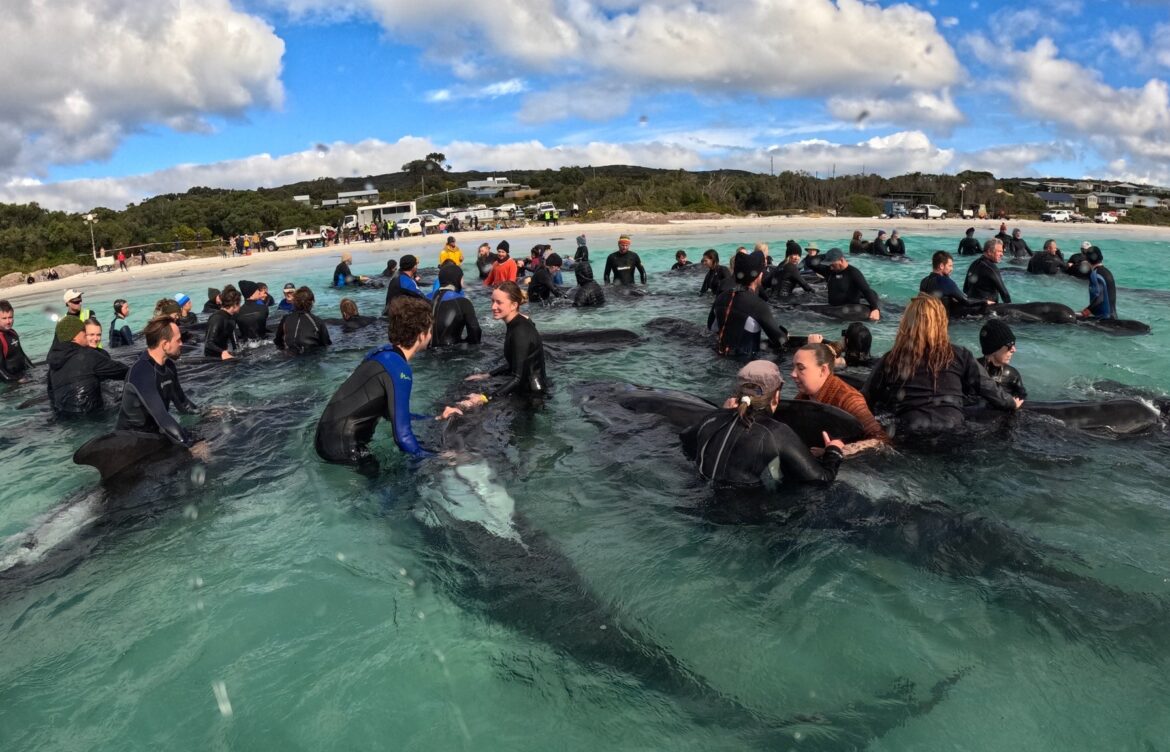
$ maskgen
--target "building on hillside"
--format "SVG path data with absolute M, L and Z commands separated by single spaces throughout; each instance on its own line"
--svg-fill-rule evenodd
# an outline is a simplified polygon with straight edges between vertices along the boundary
M 510 199 L 525 199 L 534 198 L 540 195 L 540 189 L 533 189 L 527 186 L 521 186 L 520 188 L 504 192 L 503 197 Z
M 374 202 L 376 203 L 379 199 L 379 193 L 377 190 L 369 189 L 367 190 L 340 192 L 336 195 L 339 201 L 345 199 L 347 203 L 363 204 Z
M 311 195 L 293 195 L 293 201 L 302 204 L 306 206 L 311 206 Z
M 497 196 L 506 191 L 522 188 L 520 184 L 511 181 L 506 177 L 489 177 L 483 180 L 479 180 L 467 181 L 466 191 L 477 197 L 484 198 L 489 198 Z
M 337 207 L 338 206 L 348 205 L 351 201 L 347 198 L 343 199 L 340 198 L 336 199 L 326 199 L 321 202 L 321 208 Z
M 1051 209 L 1061 208 L 1064 209 L 1073 209 L 1077 206 L 1073 195 L 1069 193 L 1045 191 L 1040 191 L 1035 194 L 1040 200 L 1045 202 L 1046 208 Z

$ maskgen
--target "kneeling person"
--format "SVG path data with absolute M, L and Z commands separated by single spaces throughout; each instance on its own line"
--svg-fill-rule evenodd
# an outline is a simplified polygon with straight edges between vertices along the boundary
M 294 310 L 281 319 L 276 330 L 274 341 L 276 347 L 298 355 L 324 348 L 332 344 L 328 329 L 322 320 L 311 313 L 315 300 L 313 292 L 306 286 L 302 286 L 294 293 Z

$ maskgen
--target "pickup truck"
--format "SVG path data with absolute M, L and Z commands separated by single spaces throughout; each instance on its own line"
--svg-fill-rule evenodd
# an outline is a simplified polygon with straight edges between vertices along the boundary
M 398 220 L 397 225 L 398 230 L 403 236 L 422 235 L 425 221 L 425 226 L 428 232 L 437 231 L 440 219 L 431 215 L 426 215 L 422 216 L 416 216 Z
M 909 215 L 914 218 L 923 219 L 946 219 L 947 215 L 946 211 L 935 205 L 925 204 L 920 204 L 910 211 Z
M 321 241 L 323 236 L 319 233 L 306 233 L 297 228 L 291 228 L 282 231 L 264 240 L 264 247 L 269 251 L 273 251 L 295 247 L 302 248 L 308 248 Z
M 1068 222 L 1072 221 L 1072 211 L 1065 209 L 1055 209 L 1044 212 L 1041 216 L 1041 221 L 1062 222 Z
M 1098 223 L 1118 223 L 1118 218 L 1116 214 L 1109 212 L 1102 212 L 1094 217 L 1094 221 Z

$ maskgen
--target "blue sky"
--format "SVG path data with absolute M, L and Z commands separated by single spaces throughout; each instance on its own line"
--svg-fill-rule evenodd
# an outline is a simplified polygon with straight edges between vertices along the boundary
M 629 0 L 431 0 L 159 0 L 148 5 L 122 0 L 28 0 L 0 21 L 7 45 L 0 119 L 0 199 L 82 211 L 98 205 L 118 208 L 148 196 L 203 185 L 250 188 L 307 179 L 384 173 L 435 149 L 447 154 L 453 169 L 497 170 L 629 162 L 660 167 L 801 170 L 820 174 L 934 172 L 987 169 L 1000 176 L 1053 175 L 1170 183 L 1170 2 L 1043 0 L 1036 2 L 861 2 L 857 0 L 660 0 L 640 3 Z

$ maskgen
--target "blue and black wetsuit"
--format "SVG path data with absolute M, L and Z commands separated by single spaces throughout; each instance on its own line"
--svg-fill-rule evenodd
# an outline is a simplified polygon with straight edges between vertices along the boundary
M 432 454 L 419 444 L 411 428 L 411 421 L 432 417 L 410 413 L 409 404 L 412 385 L 412 369 L 400 349 L 388 344 L 369 352 L 355 371 L 337 390 L 326 407 L 317 425 L 315 443 L 317 454 L 326 461 L 343 464 L 363 464 L 372 459 L 368 447 L 380 418 L 384 418 L 391 423 L 395 442 L 401 450 L 417 458 L 422 458 Z
M 125 318 L 117 314 L 109 326 L 109 343 L 111 348 L 129 346 L 133 345 L 133 334 L 131 329 L 125 322 Z
M 0 381 L 9 382 L 19 381 L 32 366 L 32 362 L 22 348 L 19 336 L 15 330 L 0 330 Z
M 426 300 L 426 296 L 421 291 L 415 279 L 406 274 L 400 273 L 392 278 L 386 285 L 385 307 L 383 312 L 383 316 L 388 315 L 390 305 L 393 299 L 401 295 L 410 295 L 421 299 Z
M 165 359 L 162 365 L 156 364 L 145 350 L 127 373 L 119 415 L 115 426 L 117 430 L 137 430 L 162 434 L 176 444 L 189 447 L 194 443 L 194 439 L 167 410 L 170 405 L 186 415 L 195 412 L 195 405 L 187 398 L 180 385 L 176 367 L 171 359 Z
M 1092 269 L 1089 274 L 1089 283 L 1090 301 L 1088 307 L 1093 317 L 1099 319 L 1117 319 L 1116 296 L 1116 286 L 1111 272 L 1105 266 L 1099 266 Z

